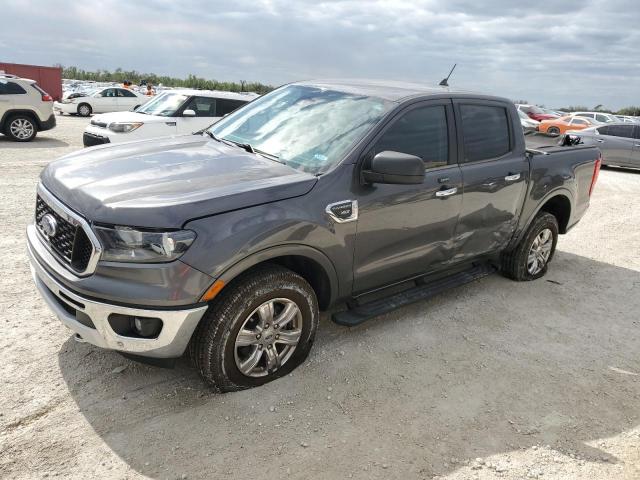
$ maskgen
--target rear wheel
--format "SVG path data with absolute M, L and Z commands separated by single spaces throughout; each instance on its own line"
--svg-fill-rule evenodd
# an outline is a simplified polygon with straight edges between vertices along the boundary
M 92 107 L 88 104 L 87 103 L 83 103 L 78 106 L 77 111 L 78 115 L 79 115 L 83 117 L 87 117 L 91 115 L 92 111 Z
M 5 133 L 11 139 L 18 142 L 27 142 L 33 140 L 37 134 L 37 127 L 35 122 L 30 115 L 15 115 L 9 118 L 6 124 Z
M 560 130 L 558 127 L 552 126 L 548 128 L 547 133 L 548 135 L 552 136 L 556 136 L 560 135 Z
M 316 295 L 310 285 L 298 274 L 277 265 L 269 265 L 247 273 L 225 288 L 212 304 L 195 332 L 190 345 L 191 356 L 202 377 L 215 389 L 222 392 L 239 390 L 261 385 L 289 373 L 305 360 L 311 348 L 317 328 L 319 315 Z
M 501 270 L 504 275 L 517 281 L 525 281 L 534 280 L 543 276 L 547 271 L 548 265 L 554 255 L 558 237 L 558 224 L 555 216 L 546 212 L 541 212 L 534 219 L 523 238 L 513 250 L 502 254 L 501 262 L 502 266 Z

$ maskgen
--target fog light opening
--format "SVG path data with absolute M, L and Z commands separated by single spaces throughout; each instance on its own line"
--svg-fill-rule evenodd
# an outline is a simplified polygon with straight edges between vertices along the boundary
M 162 327 L 162 321 L 157 318 L 137 317 L 133 317 L 133 330 L 140 336 L 144 338 L 157 338 L 159 334 Z

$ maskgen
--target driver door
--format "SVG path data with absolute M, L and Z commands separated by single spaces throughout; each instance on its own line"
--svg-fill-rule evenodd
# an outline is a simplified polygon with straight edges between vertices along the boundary
M 408 107 L 394 118 L 367 149 L 361 164 L 364 169 L 374 156 L 382 151 L 394 151 L 418 156 L 424 160 L 425 178 L 423 184 L 413 185 L 379 184 L 360 185 L 357 190 L 358 212 L 358 221 L 354 259 L 354 295 L 407 278 L 438 269 L 449 262 L 453 255 L 454 234 L 462 204 L 462 179 L 460 169 L 456 161 L 456 137 L 451 100 L 444 99 L 421 102 Z

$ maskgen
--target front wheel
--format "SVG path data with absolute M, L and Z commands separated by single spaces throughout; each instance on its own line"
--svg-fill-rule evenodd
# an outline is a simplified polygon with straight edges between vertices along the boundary
M 311 348 L 317 328 L 319 315 L 315 292 L 307 282 L 298 274 L 277 265 L 268 265 L 247 273 L 225 288 L 212 304 L 196 330 L 190 344 L 190 354 L 201 376 L 217 391 L 226 392 L 259 386 L 289 373 L 305 360 Z
M 559 128 L 554 126 L 550 127 L 549 127 L 547 131 L 547 134 L 551 136 L 559 136 L 560 134 L 561 133 Z
M 534 280 L 543 276 L 547 272 L 548 266 L 554 254 L 557 242 L 559 229 L 556 217 L 548 212 L 541 212 L 535 218 L 522 239 L 513 250 L 503 253 L 501 260 L 502 266 L 501 270 L 504 275 L 516 281 L 525 281 Z

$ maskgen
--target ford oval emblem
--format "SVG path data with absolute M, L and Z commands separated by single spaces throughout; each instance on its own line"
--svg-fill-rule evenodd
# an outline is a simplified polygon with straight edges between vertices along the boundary
M 50 238 L 55 236 L 57 232 L 57 222 L 55 218 L 52 214 L 45 214 L 39 222 L 39 226 L 41 230 L 44 235 Z

